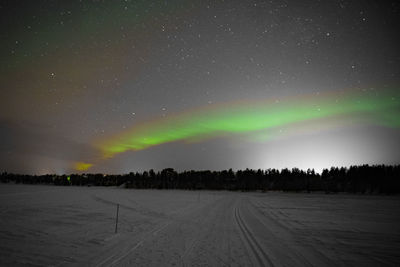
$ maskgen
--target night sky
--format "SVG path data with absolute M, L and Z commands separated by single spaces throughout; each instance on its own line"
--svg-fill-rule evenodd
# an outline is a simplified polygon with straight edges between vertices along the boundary
M 35 174 L 85 172 L 122 173 L 171 167 L 180 170 L 267 168 L 315 168 L 318 172 L 323 168 L 361 164 L 400 164 L 400 3 L 396 1 L 227 1 L 16 1 L 0 1 L 0 171 Z

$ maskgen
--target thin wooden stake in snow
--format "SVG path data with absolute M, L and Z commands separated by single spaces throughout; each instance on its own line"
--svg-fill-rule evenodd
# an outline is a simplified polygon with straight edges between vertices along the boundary
M 117 233 L 118 222 L 119 208 L 119 204 L 117 204 L 117 209 L 116 218 L 115 233 Z

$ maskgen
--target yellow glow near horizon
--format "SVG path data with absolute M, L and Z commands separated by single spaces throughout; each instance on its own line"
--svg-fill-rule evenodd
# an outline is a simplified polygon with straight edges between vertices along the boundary
M 87 170 L 92 166 L 94 165 L 90 163 L 81 162 L 77 162 L 75 165 L 75 169 L 78 171 L 85 171 Z

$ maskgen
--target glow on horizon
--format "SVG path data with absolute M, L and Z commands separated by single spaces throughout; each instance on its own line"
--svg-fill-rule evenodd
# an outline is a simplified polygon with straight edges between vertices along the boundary
M 94 165 L 90 163 L 80 162 L 76 162 L 75 165 L 75 170 L 79 171 L 83 171 L 87 170 Z
M 337 116 L 353 117 L 357 119 L 361 115 L 367 123 L 380 124 L 389 127 L 400 127 L 400 108 L 399 94 L 393 91 L 377 94 L 373 92 L 358 92 L 350 91 L 350 93 L 343 92 L 309 97 L 289 98 L 277 100 L 260 100 L 222 104 L 181 113 L 160 120 L 146 121 L 116 135 L 95 142 L 95 146 L 101 151 L 102 158 L 106 159 L 127 151 L 138 151 L 166 143 L 181 141 L 190 142 L 220 136 L 248 133 L 255 133 L 261 130 L 273 129 L 277 127 L 296 125 L 300 123 L 317 121 L 321 119 L 331 119 Z M 86 170 L 94 164 L 88 163 L 77 164 L 76 169 Z

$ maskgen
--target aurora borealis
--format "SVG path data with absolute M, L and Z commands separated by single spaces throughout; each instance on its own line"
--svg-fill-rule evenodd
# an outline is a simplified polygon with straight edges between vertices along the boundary
M 326 118 L 341 115 L 349 116 L 362 114 L 368 116 L 369 123 L 381 124 L 396 127 L 400 126 L 400 101 L 399 94 L 393 93 L 383 96 L 344 96 L 337 95 L 330 99 L 319 98 L 307 99 L 293 99 L 289 101 L 277 102 L 267 101 L 269 102 L 257 101 L 247 103 L 219 106 L 176 115 L 164 120 L 145 122 L 133 128 L 99 144 L 99 147 L 105 158 L 130 150 L 139 151 L 153 146 L 175 141 L 222 135 L 229 133 L 247 133 L 315 119 Z
M 84 172 L 123 173 L 148 169 L 174 168 L 178 170 L 199 169 L 281 168 L 286 167 L 314 168 L 318 170 L 332 166 L 347 166 L 353 164 L 399 164 L 400 153 L 397 148 L 400 143 L 400 102 L 399 4 L 395 1 L 376 3 L 360 1 L 263 1 L 126 1 L 6 1 L 0 5 L 1 25 L 0 128 L 0 170 L 24 173 L 59 173 Z

